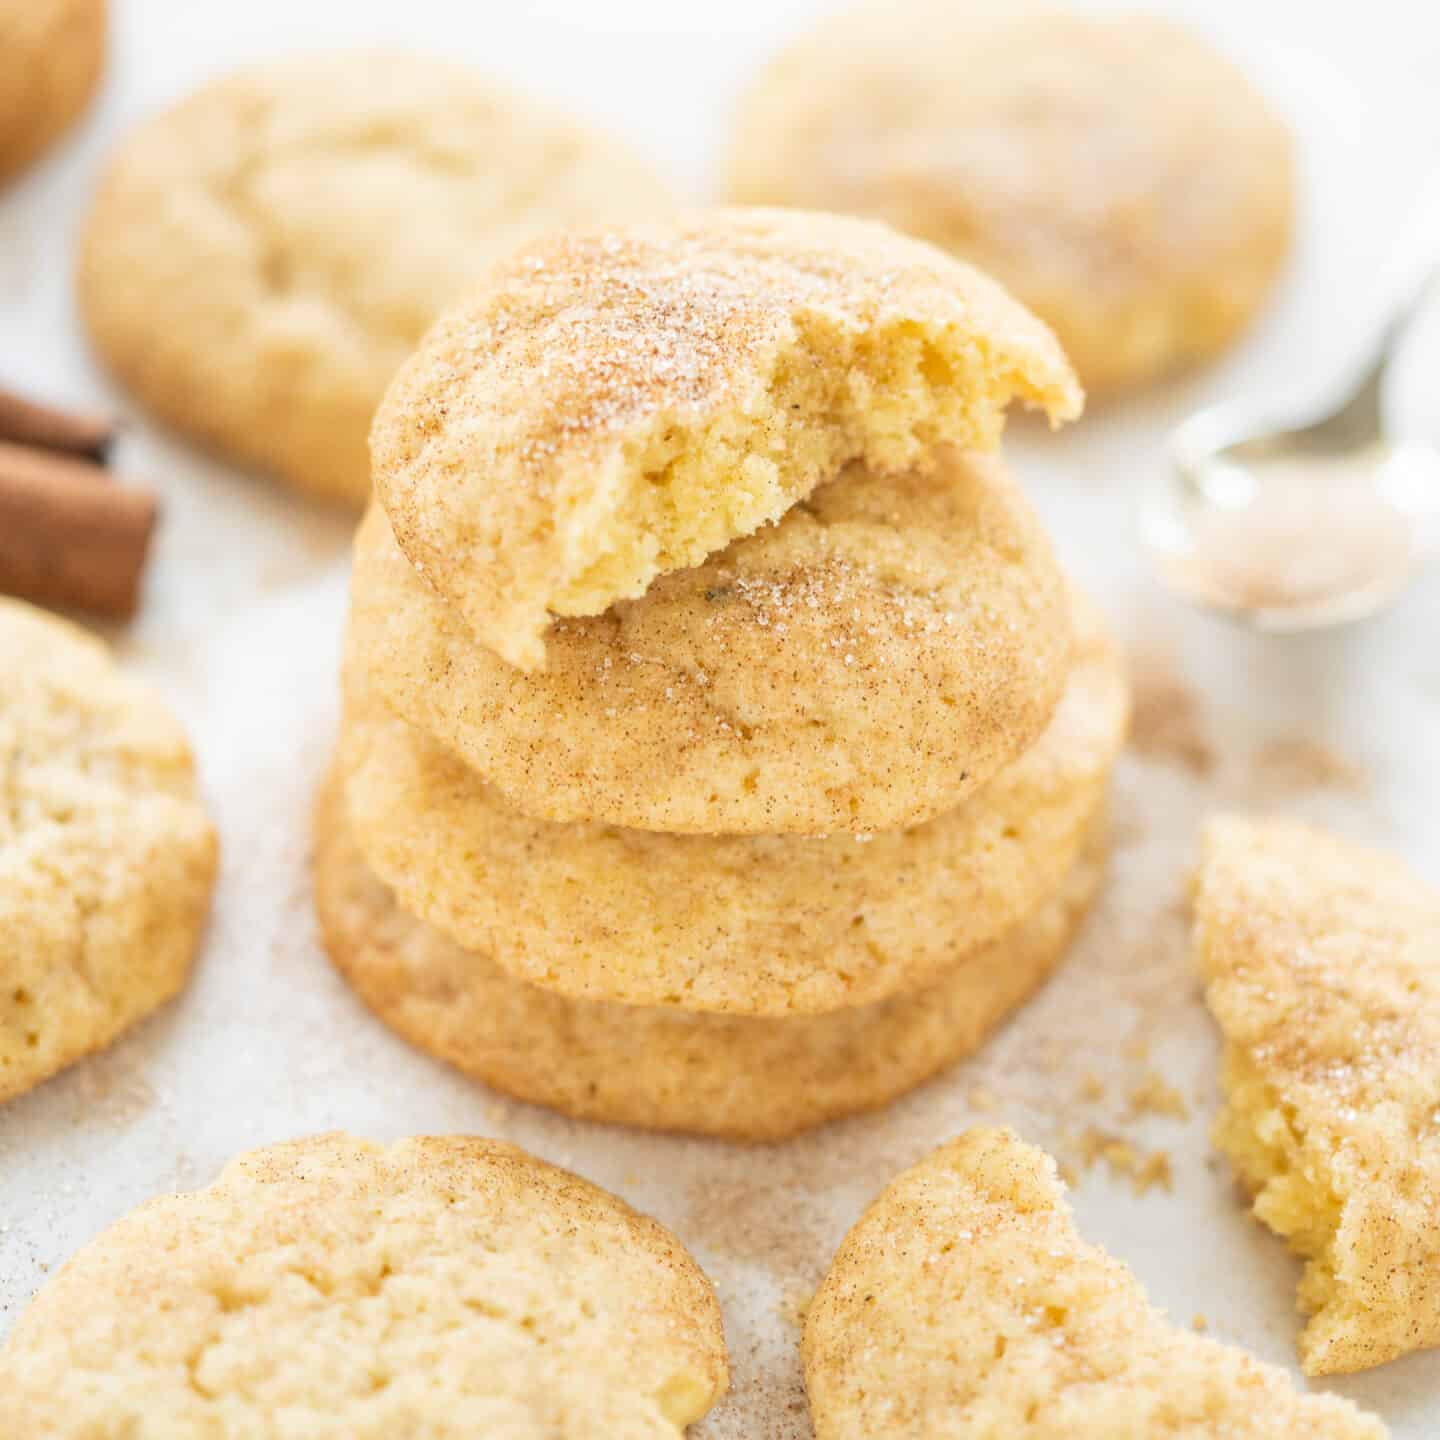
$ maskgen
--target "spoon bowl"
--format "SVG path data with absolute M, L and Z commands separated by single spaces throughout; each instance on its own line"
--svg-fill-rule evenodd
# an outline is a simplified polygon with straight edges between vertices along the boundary
M 1215 444 L 1222 429 L 1233 433 L 1238 417 L 1207 411 L 1177 435 L 1175 466 L 1144 495 L 1139 517 L 1141 540 L 1157 575 L 1167 587 L 1200 606 L 1270 633 L 1297 632 L 1359 621 L 1391 605 L 1435 551 L 1440 524 L 1440 452 L 1425 446 L 1378 442 L 1333 449 L 1316 444 L 1310 431 L 1256 428 L 1238 440 Z
M 1368 358 L 1337 401 L 1297 423 L 1231 405 L 1197 412 L 1173 436 L 1172 465 L 1140 498 L 1139 539 L 1160 582 L 1193 603 L 1268 632 L 1296 632 L 1356 621 L 1388 607 L 1440 547 L 1440 447 L 1392 435 L 1383 396 L 1392 363 L 1440 274 L 1440 177 L 1439 171 L 1425 183 L 1402 254 L 1396 258 L 1391 294 L 1397 296 Z

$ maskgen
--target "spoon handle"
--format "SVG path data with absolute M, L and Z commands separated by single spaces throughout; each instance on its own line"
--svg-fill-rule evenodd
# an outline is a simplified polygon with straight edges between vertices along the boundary
M 1429 175 L 1403 232 L 1405 238 L 1387 266 L 1385 318 L 1343 401 L 1324 419 L 1305 428 L 1305 442 L 1313 448 L 1355 450 L 1373 443 L 1384 434 L 1384 392 L 1390 366 L 1402 347 L 1411 324 L 1440 280 L 1440 168 Z
M 1403 232 L 1405 237 L 1388 268 L 1390 279 L 1386 288 L 1389 301 L 1386 318 L 1374 343 L 1370 358 L 1357 389 L 1357 395 L 1372 387 L 1378 390 L 1394 357 L 1400 348 L 1411 323 L 1429 300 L 1440 279 L 1440 169 L 1436 169 L 1425 181 Z

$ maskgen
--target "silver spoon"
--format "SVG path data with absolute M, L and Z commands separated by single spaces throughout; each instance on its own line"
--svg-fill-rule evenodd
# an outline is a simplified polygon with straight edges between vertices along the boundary
M 1332 407 L 1300 420 L 1268 420 L 1249 407 L 1224 405 L 1198 412 L 1175 431 L 1172 470 L 1141 498 L 1140 539 L 1160 580 L 1185 599 L 1266 631 L 1291 632 L 1354 621 L 1387 607 L 1440 545 L 1440 448 L 1391 436 L 1382 401 L 1387 375 L 1412 321 L 1440 276 L 1440 184 L 1433 179 L 1410 235 L 1424 235 L 1430 244 L 1422 280 L 1406 285 L 1366 362 Z

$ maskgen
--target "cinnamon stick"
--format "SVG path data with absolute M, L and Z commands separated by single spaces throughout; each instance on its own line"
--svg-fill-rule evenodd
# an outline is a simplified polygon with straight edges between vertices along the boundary
M 0 388 L 0 442 L 33 446 L 91 460 L 100 465 L 107 463 L 115 438 L 116 426 L 112 417 L 96 412 L 70 410 L 43 404 Z
M 158 513 L 158 499 L 147 490 L 113 484 L 99 466 L 36 448 L 0 443 L 0 591 L 45 605 L 85 609 L 118 619 L 131 615 L 137 607 L 145 558 Z

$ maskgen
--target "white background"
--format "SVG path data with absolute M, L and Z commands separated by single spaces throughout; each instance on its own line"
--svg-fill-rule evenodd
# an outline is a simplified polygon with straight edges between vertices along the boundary
M 1301 245 L 1280 300 L 1235 355 L 1199 377 L 1095 414 L 1059 440 L 1019 427 L 1012 450 L 1074 571 L 1097 592 L 1135 649 L 1142 690 L 1171 673 L 1203 697 L 1199 723 L 1218 764 L 1196 775 L 1164 755 L 1127 759 L 1120 777 L 1118 847 L 1109 896 L 1061 976 L 980 1058 L 887 1112 L 766 1152 L 581 1126 L 496 1098 L 407 1049 L 360 1009 L 315 948 L 307 894 L 305 812 L 332 723 L 334 640 L 343 606 L 345 522 L 189 451 L 134 418 L 120 464 L 163 489 L 167 508 L 143 619 L 117 638 L 127 662 L 149 673 L 191 726 L 226 850 L 214 924 L 194 982 L 182 1000 L 112 1050 L 0 1110 L 0 1331 L 53 1266 L 99 1228 L 157 1190 L 204 1184 L 235 1150 L 332 1125 L 380 1136 L 459 1129 L 506 1135 L 613 1188 L 670 1223 L 694 1249 L 721 1289 L 736 1373 L 734 1393 L 700 1430 L 706 1437 L 807 1435 L 792 1317 L 851 1219 L 895 1170 L 976 1118 L 974 1100 L 1074 1160 L 1073 1131 L 1094 1123 L 1173 1156 L 1175 1191 L 1136 1196 L 1095 1169 L 1074 1195 L 1083 1230 L 1125 1258 L 1181 1323 L 1203 1313 L 1212 1332 L 1290 1364 L 1296 1267 L 1243 1213 L 1204 1136 L 1213 1100 L 1213 1040 L 1186 957 L 1180 897 L 1199 816 L 1218 805 L 1287 809 L 1398 849 L 1440 880 L 1440 578 L 1433 574 L 1386 619 L 1333 636 L 1266 642 L 1185 611 L 1146 581 L 1129 534 L 1132 495 L 1161 470 L 1166 429 L 1202 399 L 1292 392 L 1342 369 L 1374 308 L 1376 269 L 1405 226 L 1407 197 L 1440 154 L 1440 18 L 1431 4 L 1179 1 L 1162 9 L 1191 18 L 1250 64 L 1300 129 L 1308 187 Z M 457 5 L 436 0 L 246 0 L 242 5 L 118 0 L 114 53 L 101 103 L 75 137 L 0 199 L 0 380 L 79 401 L 112 397 L 86 354 L 69 293 L 72 243 L 103 154 L 137 117 L 239 59 L 319 44 L 384 38 L 474 61 L 631 135 L 696 199 L 705 197 L 735 94 L 754 66 L 819 4 L 788 0 Z M 1418 1357 L 1335 1386 L 1383 1412 L 1402 1440 L 1440 1432 L 1440 1358 Z M 1366 783 L 1322 788 L 1281 781 L 1260 758 L 1274 738 L 1316 740 L 1354 761 Z M 1188 1122 L 1125 1119 L 1124 1095 L 1152 1067 L 1191 1099 Z M 1401 379 L 1398 409 L 1416 427 L 1440 422 L 1431 367 L 1416 360 Z M 1084 1101 L 1081 1081 L 1093 1071 L 1107 1085 L 1103 1102 Z

